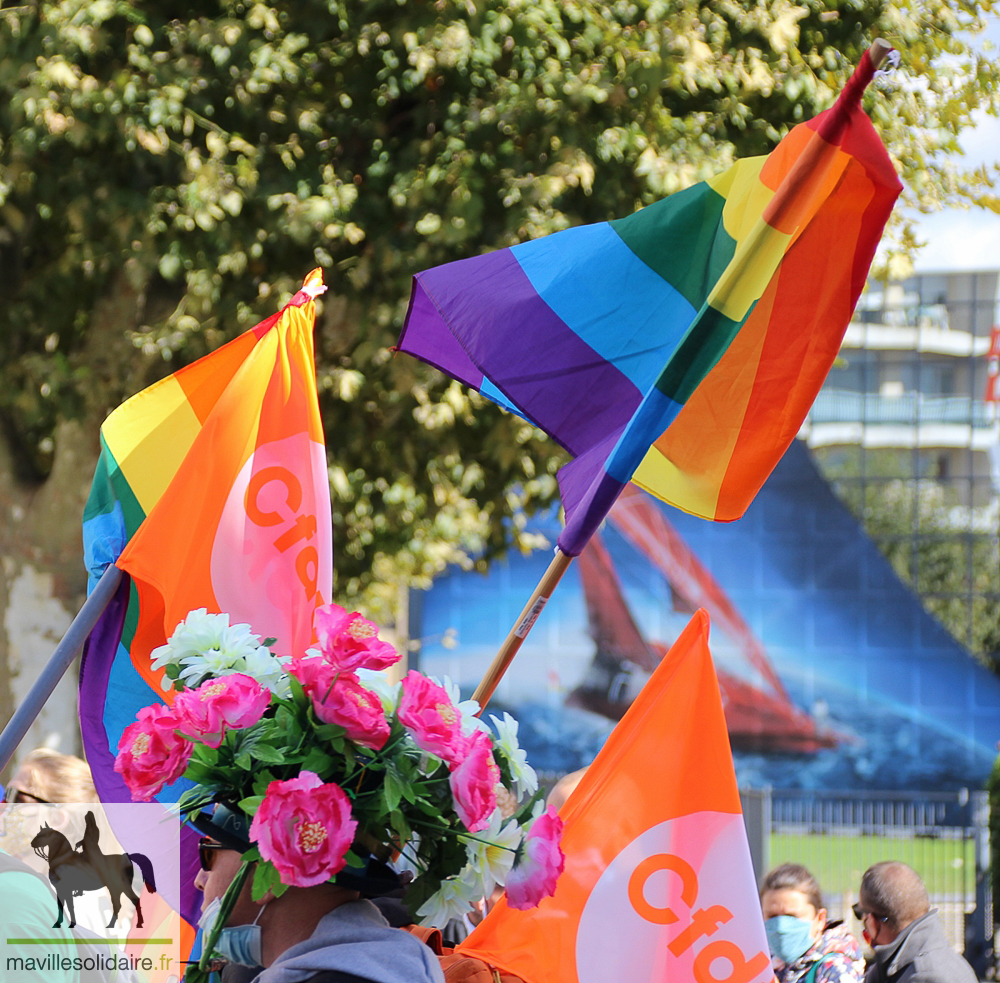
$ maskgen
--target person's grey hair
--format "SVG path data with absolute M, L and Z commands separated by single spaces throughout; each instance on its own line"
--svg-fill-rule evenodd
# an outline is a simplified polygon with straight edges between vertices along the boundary
M 930 907 L 927 889 L 919 876 L 909 865 L 896 861 L 884 861 L 873 865 L 866 870 L 862 877 L 860 889 L 860 904 L 879 918 L 883 918 L 892 930 L 901 931 L 914 921 L 927 913 Z
M 795 890 L 801 892 L 817 913 L 824 907 L 819 883 L 811 872 L 805 867 L 799 864 L 791 863 L 786 863 L 772 869 L 764 878 L 760 888 L 761 899 L 767 891 L 782 890 Z

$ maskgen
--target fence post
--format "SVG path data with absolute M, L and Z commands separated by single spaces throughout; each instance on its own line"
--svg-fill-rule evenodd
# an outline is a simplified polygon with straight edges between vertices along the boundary
M 992 964 L 994 943 L 989 831 L 989 797 L 987 792 L 977 791 L 972 793 L 972 829 L 975 845 L 975 880 L 976 898 L 974 911 L 966 917 L 965 934 L 965 956 L 980 980 L 985 978 L 987 969 Z
M 748 839 L 751 858 L 756 879 L 758 884 L 770 867 L 771 797 L 770 787 L 760 789 L 750 789 L 740 790 L 741 806 Z

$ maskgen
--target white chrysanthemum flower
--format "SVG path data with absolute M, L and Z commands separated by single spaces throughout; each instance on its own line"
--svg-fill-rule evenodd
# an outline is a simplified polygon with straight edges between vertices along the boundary
M 416 914 L 421 924 L 442 928 L 452 919 L 461 918 L 471 910 L 479 899 L 474 885 L 467 882 L 463 877 L 459 876 L 443 881 L 439 890 L 433 895 L 417 910 Z
M 476 894 L 488 899 L 497 885 L 503 885 L 514 863 L 517 849 L 522 841 L 522 832 L 518 822 L 512 819 L 504 825 L 501 810 L 497 809 L 491 816 L 489 827 L 473 836 L 460 836 L 467 847 L 468 866 L 462 874 L 471 869 L 477 881 Z
M 263 682 L 257 674 L 248 668 L 252 665 L 268 677 L 277 677 L 281 672 L 281 663 L 264 647 L 260 645 L 260 639 L 247 624 L 229 625 L 229 614 L 210 614 L 203 608 L 191 611 L 178 625 L 167 644 L 154 649 L 152 667 L 157 670 L 171 664 L 179 668 L 179 677 L 188 687 L 195 687 L 206 678 L 237 672 L 247 672 Z M 165 680 L 168 690 L 173 683 L 169 680 Z
M 359 668 L 356 673 L 362 685 L 379 696 L 384 710 L 388 717 L 397 709 L 401 693 L 401 682 L 390 683 L 385 671 L 363 668 Z
M 507 760 L 519 799 L 532 794 L 539 788 L 536 772 L 528 763 L 526 753 L 517 743 L 518 721 L 505 711 L 502 720 L 491 714 L 490 718 L 497 732 L 495 744 Z
M 239 662 L 233 665 L 229 671 L 236 672 L 243 672 L 254 677 L 259 683 L 274 692 L 280 692 L 282 685 L 286 691 L 289 689 L 284 664 L 289 661 L 289 657 L 276 657 L 267 649 L 263 647 L 258 648 L 242 657 L 242 667 Z
M 460 689 L 447 675 L 440 680 L 435 677 L 430 677 L 433 681 L 444 688 L 453 704 L 460 711 L 462 731 L 465 736 L 469 736 L 478 730 L 489 732 L 488 726 L 478 716 L 481 711 L 480 703 L 472 699 L 462 701 Z

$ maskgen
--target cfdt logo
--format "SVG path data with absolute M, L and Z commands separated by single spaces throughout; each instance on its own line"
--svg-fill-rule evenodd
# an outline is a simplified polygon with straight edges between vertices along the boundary
M 312 608 L 330 601 L 332 541 L 327 464 L 324 447 L 301 433 L 259 447 L 242 469 L 229 493 L 213 546 L 211 561 L 211 582 L 220 610 L 230 612 L 232 623 L 249 622 L 256 631 L 276 637 L 280 654 L 299 654 L 312 643 Z
M 619 853 L 595 884 L 580 919 L 576 947 L 577 974 L 580 983 L 605 983 L 609 978 L 634 979 L 693 980 L 697 983 L 766 983 L 773 975 L 761 918 L 755 880 L 741 815 L 704 812 L 669 820 L 647 830 Z

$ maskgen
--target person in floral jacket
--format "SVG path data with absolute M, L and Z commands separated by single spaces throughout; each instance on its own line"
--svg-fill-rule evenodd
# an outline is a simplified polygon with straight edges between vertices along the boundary
M 807 868 L 798 864 L 787 863 L 775 868 L 766 875 L 761 887 L 761 905 L 777 983 L 861 983 L 865 966 L 859 943 L 841 921 L 828 921 L 819 884 Z

